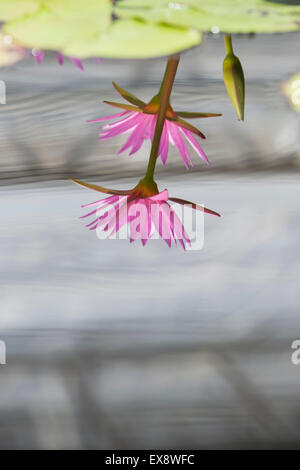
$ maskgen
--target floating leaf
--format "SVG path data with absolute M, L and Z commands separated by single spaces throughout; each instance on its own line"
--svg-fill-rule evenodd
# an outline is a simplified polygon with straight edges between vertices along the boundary
M 270 33 L 284 31 L 290 31 L 300 29 L 300 5 L 298 0 L 292 4 L 283 1 L 255 0 L 162 0 L 122 0 L 116 4 L 116 13 L 122 17 L 132 17 L 139 18 L 156 23 L 164 22 L 173 25 L 197 28 L 202 31 L 210 31 L 216 28 L 220 31 L 230 33 L 248 33 L 252 32 L 263 33 Z
M 40 7 L 40 0 L 0 0 L 0 21 L 5 21 L 5 22 L 17 19 L 22 17 L 27 14 L 32 14 L 36 12 Z
M 64 49 L 65 54 L 73 56 L 85 57 L 98 56 L 110 58 L 146 58 L 171 55 L 201 43 L 201 36 L 196 30 L 171 27 L 167 25 L 163 25 L 150 24 L 136 20 L 120 20 L 113 23 L 111 27 L 96 40 L 78 43 L 74 42 L 68 44 Z
M 0 0 L 0 21 L 5 21 L 4 32 L 13 36 L 16 41 L 27 48 L 58 50 L 64 54 L 81 58 L 96 56 L 116 58 L 142 58 L 171 55 L 201 43 L 201 33 L 195 29 L 164 24 L 155 24 L 133 18 L 114 19 L 112 0 L 48 0 Z
M 98 36 L 111 26 L 111 6 L 109 0 L 100 0 L 96 9 L 94 0 L 88 0 L 84 2 L 88 10 L 83 10 L 81 0 L 73 0 L 73 8 L 67 9 L 68 1 L 64 0 L 60 3 L 55 0 L 47 1 L 42 3 L 37 11 L 31 14 L 27 14 L 22 17 L 10 22 L 6 23 L 4 30 L 23 45 L 30 48 L 59 50 L 63 52 L 64 47 L 70 42 L 74 41 L 79 42 L 92 41 L 96 34 Z M 0 20 L 1 18 L 1 2 L 4 0 L 0 0 Z M 10 0 L 12 3 L 16 0 Z

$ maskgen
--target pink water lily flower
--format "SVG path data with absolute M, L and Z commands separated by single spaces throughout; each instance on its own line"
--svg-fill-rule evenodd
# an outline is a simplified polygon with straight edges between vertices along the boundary
M 123 112 L 96 119 L 90 120 L 87 122 L 99 122 L 114 119 L 119 119 L 115 122 L 102 126 L 99 140 L 105 140 L 122 134 L 131 133 L 128 139 L 120 150 L 119 153 L 129 150 L 131 155 L 137 152 L 141 147 L 144 141 L 149 139 L 153 141 L 154 133 L 160 101 L 160 93 L 153 98 L 148 104 L 142 101 L 113 82 L 114 87 L 120 94 L 124 98 L 132 104 L 117 103 L 105 101 L 105 103 L 118 108 L 124 109 Z M 207 156 L 195 137 L 205 138 L 202 132 L 181 118 L 201 118 L 221 116 L 221 114 L 210 113 L 174 111 L 169 103 L 160 144 L 159 153 L 163 164 L 167 162 L 169 144 L 176 146 L 180 154 L 187 169 L 193 164 L 186 141 L 187 141 L 199 156 L 208 164 L 209 162 Z
M 116 190 L 104 188 L 94 184 L 85 183 L 76 179 L 72 179 L 73 182 L 90 189 L 103 193 L 109 194 L 110 196 L 82 206 L 84 208 L 92 208 L 92 210 L 80 218 L 84 218 L 92 216 L 97 217 L 86 225 L 90 230 L 101 229 L 108 233 L 108 238 L 112 238 L 125 226 L 129 226 L 130 242 L 132 242 L 139 238 L 144 246 L 151 237 L 152 239 L 156 232 L 171 248 L 172 241 L 176 246 L 177 240 L 184 249 L 191 245 L 191 241 L 180 219 L 168 201 L 182 205 L 188 204 L 193 209 L 218 216 L 221 216 L 217 213 L 198 205 L 182 199 L 170 197 L 167 190 L 159 192 L 156 183 L 152 181 L 141 180 L 137 186 L 130 190 Z
M 37 63 L 40 64 L 43 62 L 45 56 L 45 52 L 46 51 L 33 49 L 32 51 L 32 55 L 33 55 Z M 75 57 L 69 57 L 69 58 L 79 69 L 83 71 L 84 69 L 83 65 L 81 60 Z M 57 61 L 59 65 L 63 65 L 64 63 L 65 57 L 62 53 L 58 52 L 55 53 L 55 54 Z M 102 63 L 102 58 L 100 58 L 94 59 L 98 62 L 96 63 Z

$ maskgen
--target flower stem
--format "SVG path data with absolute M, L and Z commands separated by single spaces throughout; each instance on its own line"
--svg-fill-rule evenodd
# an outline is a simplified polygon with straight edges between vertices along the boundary
M 172 89 L 178 65 L 180 57 L 179 56 L 175 56 L 168 59 L 168 61 L 165 72 L 161 87 L 160 94 L 160 101 L 155 130 L 148 164 L 147 171 L 145 176 L 145 180 L 153 181 L 153 178 L 162 134 L 167 110 Z
M 233 54 L 232 40 L 232 36 L 229 34 L 225 34 L 224 41 L 225 41 L 225 45 L 226 53 L 229 54 Z

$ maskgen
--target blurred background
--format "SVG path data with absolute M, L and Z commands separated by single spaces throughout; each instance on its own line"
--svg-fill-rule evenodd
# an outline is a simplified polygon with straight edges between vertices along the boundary
M 234 37 L 235 51 L 243 63 L 246 79 L 246 122 L 238 123 L 222 81 L 223 36 L 208 35 L 201 46 L 182 55 L 172 97 L 174 109 L 223 113 L 222 118 L 193 121 L 208 137 L 203 146 L 212 164 L 208 167 L 193 153 L 194 168 L 187 172 L 175 147 L 170 149 L 167 166 L 157 165 L 157 179 L 160 189 L 168 188 L 172 195 L 199 202 L 221 213 L 223 218 L 205 217 L 205 247 L 200 251 L 183 252 L 180 248 L 169 249 L 162 240 L 153 240 L 144 248 L 137 242 L 101 240 L 84 228 L 81 205 L 96 200 L 92 192 L 75 186 L 68 180 L 70 176 L 117 188 L 133 187 L 145 170 L 150 147 L 146 145 L 134 156 L 116 154 L 127 136 L 98 142 L 98 124 L 86 124 L 86 120 L 112 114 L 113 110 L 103 100 L 120 101 L 111 84 L 112 79 L 145 101 L 156 94 L 165 65 L 164 60 L 84 62 L 84 73 L 67 60 L 61 68 L 50 53 L 39 67 L 31 57 L 0 70 L 0 77 L 7 85 L 7 103 L 0 106 L 0 199 L 1 219 L 0 242 L 1 295 L 0 338 L 7 343 L 7 365 L 0 365 L 0 448 L 7 449 L 213 449 L 300 448 L 300 367 L 291 363 L 291 343 L 300 337 L 299 285 L 300 273 L 299 241 L 300 237 L 300 115 L 290 108 L 279 86 L 300 68 L 299 53 L 300 33 Z

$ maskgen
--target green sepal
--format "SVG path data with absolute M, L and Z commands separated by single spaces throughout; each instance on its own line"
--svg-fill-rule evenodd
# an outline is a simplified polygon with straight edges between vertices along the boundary
M 146 103 L 141 100 L 129 92 L 125 90 L 120 87 L 114 82 L 112 82 L 113 85 L 116 90 L 124 99 L 133 104 L 137 106 L 141 107 L 145 106 Z
M 133 191 L 129 190 L 117 190 L 101 187 L 101 186 L 89 183 L 86 183 L 74 178 L 70 178 L 70 180 L 77 184 L 82 186 L 102 193 L 114 195 L 127 195 L 131 193 Z
M 143 111 L 139 108 L 136 107 L 132 105 L 123 104 L 123 103 L 112 102 L 104 100 L 104 104 L 105 103 L 111 106 L 127 110 L 131 111 L 138 112 L 142 113 Z
M 176 111 L 176 114 L 181 117 L 190 119 L 195 118 L 202 118 L 217 117 L 222 116 L 222 114 L 216 113 L 206 113 L 196 112 L 192 112 Z
M 169 197 L 169 200 L 176 203 L 183 205 L 191 205 L 192 207 L 192 209 L 201 211 L 203 212 L 220 217 L 222 216 L 218 213 L 212 210 L 206 208 L 195 203 L 179 198 Z
M 205 135 L 198 129 L 187 122 L 181 119 L 171 119 L 169 118 L 170 121 L 174 121 L 180 127 L 182 127 L 188 130 L 197 135 L 203 139 L 206 139 Z

